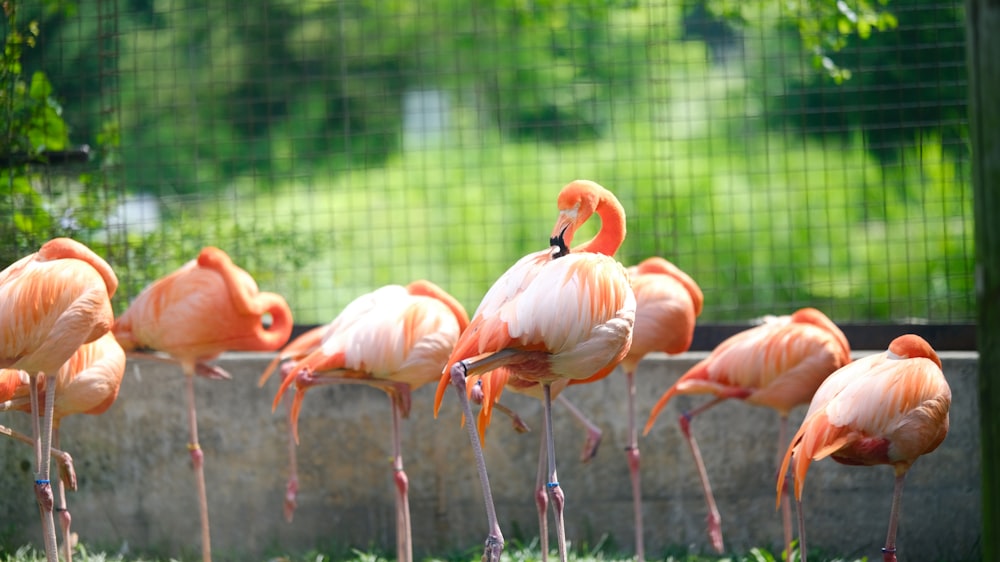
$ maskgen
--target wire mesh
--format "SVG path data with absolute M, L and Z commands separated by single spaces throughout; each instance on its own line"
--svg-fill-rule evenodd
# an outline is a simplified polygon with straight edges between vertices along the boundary
M 101 164 L 104 215 L 90 225 L 74 225 L 71 234 L 101 247 L 123 279 L 120 308 L 147 283 L 194 257 L 202 245 L 220 246 L 255 277 L 262 289 L 283 293 L 301 324 L 327 323 L 351 298 L 385 284 L 428 278 L 450 291 L 472 312 L 491 283 L 517 258 L 546 246 L 560 186 L 576 178 L 594 179 L 618 194 L 628 213 L 628 237 L 618 256 L 626 265 L 660 254 L 691 274 L 707 296 L 700 323 L 739 321 L 809 305 L 824 309 L 838 323 L 971 322 L 974 312 L 971 190 L 967 136 L 962 2 L 955 0 L 902 0 L 874 18 L 852 2 L 831 3 L 833 16 L 807 13 L 828 3 L 748 2 L 736 7 L 701 1 L 541 2 L 225 1 L 101 0 L 77 5 L 73 14 L 35 13 L 43 25 L 37 52 L 26 54 L 26 63 L 50 75 L 76 142 L 107 148 Z

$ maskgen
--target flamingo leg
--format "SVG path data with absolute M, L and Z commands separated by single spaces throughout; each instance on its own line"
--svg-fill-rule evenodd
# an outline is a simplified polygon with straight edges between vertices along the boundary
M 548 527 L 547 523 L 548 501 L 548 494 L 545 484 L 546 456 L 546 442 L 544 432 L 540 441 L 539 458 L 536 476 L 535 499 L 538 512 L 540 545 L 541 555 L 541 562 L 547 562 L 549 550 L 548 547 Z
M 199 443 L 198 436 L 196 406 L 194 388 L 194 368 L 184 364 L 185 385 L 190 433 L 188 447 L 190 454 L 197 488 L 201 526 L 202 554 L 203 562 L 211 562 L 211 549 L 207 493 L 204 474 L 204 455 Z
M 798 547 L 800 555 L 799 562 L 807 562 L 806 534 L 805 529 L 804 513 L 801 498 L 797 498 L 796 503 L 796 511 L 798 523 L 799 540 Z M 790 472 L 795 473 L 795 463 L 797 459 L 793 456 L 790 462 Z M 790 553 L 789 553 L 785 560 L 790 560 Z
M 283 514 L 288 523 L 293 522 L 294 512 L 297 507 L 298 478 L 296 441 L 292 416 L 292 408 L 293 394 L 286 393 L 282 400 L 286 409 L 286 428 L 288 439 L 288 450 L 289 460 L 288 477 L 283 506 Z M 292 364 L 286 363 L 281 369 L 282 381 L 285 377 L 291 376 L 290 369 Z
M 397 515 L 397 562 L 413 562 L 410 513 L 408 501 L 408 479 L 403 466 L 400 435 L 400 409 L 394 396 L 390 394 L 392 412 L 393 450 L 393 462 L 394 478 L 397 491 L 396 497 Z
M 565 501 L 564 494 L 559 484 L 556 469 L 555 453 L 552 424 L 551 401 L 551 388 L 549 384 L 543 384 L 544 394 L 545 438 L 547 446 L 548 476 L 546 485 L 552 500 L 556 522 L 556 528 L 560 562 L 567 562 L 567 557 L 565 533 L 564 518 L 563 514 Z
M 784 549 L 786 560 L 790 560 L 791 554 L 792 529 L 791 516 L 791 501 L 786 474 L 779 474 L 778 478 L 782 479 L 782 493 L 785 497 L 781 507 L 784 538 Z M 780 467 L 784 452 L 787 447 L 788 418 L 787 415 L 779 415 L 779 422 L 778 445 L 776 462 L 776 466 Z
M 717 398 L 689 412 L 682 414 L 679 418 L 679 424 L 682 432 L 691 450 L 701 481 L 708 509 L 707 524 L 709 536 L 716 551 L 720 554 L 724 552 L 724 546 L 721 528 L 721 517 L 718 510 L 700 451 L 696 441 L 690 431 L 690 421 L 697 415 L 709 409 L 724 400 L 726 398 Z
M 525 433 L 530 431 L 530 427 L 521 419 L 519 415 L 510 408 L 498 402 L 493 405 L 494 409 L 508 416 L 511 420 L 512 426 L 517 433 Z
M 51 447 L 51 455 L 59 465 L 60 478 L 70 490 L 75 491 L 77 488 L 77 483 L 72 456 L 64 451 L 54 447 Z M 0 434 L 7 436 L 31 446 L 35 446 L 35 442 L 33 438 L 5 426 L 0 425 Z
M 43 418 L 40 418 L 38 392 L 38 373 L 29 376 L 29 396 L 32 414 L 36 465 L 37 469 L 35 477 L 35 491 L 40 511 L 46 557 L 48 562 L 58 562 L 58 558 L 53 510 L 53 494 L 49 478 L 51 447 L 52 415 L 54 407 L 55 380 L 51 380 L 46 384 L 45 405 L 46 411 Z
M 640 453 L 638 445 L 638 436 L 635 415 L 635 395 L 634 372 L 626 370 L 627 386 L 627 410 L 629 429 L 629 442 L 625 450 L 626 457 L 630 472 L 632 488 L 635 529 L 636 553 L 637 562 L 644 562 L 644 531 L 642 515 L 642 504 L 640 466 Z
M 482 447 L 470 404 L 467 393 L 466 378 L 475 367 L 485 367 L 484 371 L 497 366 L 503 361 L 496 356 L 506 356 L 513 355 L 514 351 L 504 350 L 476 362 L 459 361 L 452 365 L 449 372 L 452 383 L 456 390 L 466 421 L 465 425 L 469 436 L 480 481 L 487 514 L 489 532 L 486 540 L 482 562 L 499 562 L 503 549 L 504 541 L 497 518 Z
M 595 457 L 602 438 L 603 432 L 597 425 L 592 422 L 571 402 L 561 394 L 555 399 L 561 404 L 566 407 L 581 426 L 585 429 L 587 436 L 580 458 L 581 462 L 586 463 Z
M 896 475 L 894 487 L 894 491 L 890 516 L 887 537 L 885 545 L 882 550 L 883 554 L 883 562 L 896 562 L 896 534 L 901 508 L 901 501 L 906 472 L 904 471 Z
M 72 552 L 75 542 L 70 531 L 72 518 L 68 509 L 68 505 L 66 499 L 66 488 L 64 480 L 60 479 L 58 490 L 58 504 L 55 509 L 59 516 L 63 540 L 63 556 L 67 562 L 71 562 L 72 558 Z M 59 441 L 58 428 L 54 427 L 52 440 L 54 446 L 58 447 Z

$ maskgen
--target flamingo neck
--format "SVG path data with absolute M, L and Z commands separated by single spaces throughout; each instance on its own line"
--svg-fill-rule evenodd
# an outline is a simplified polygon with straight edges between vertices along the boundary
M 599 216 L 602 224 L 600 229 L 595 237 L 574 247 L 571 251 L 575 253 L 585 252 L 602 254 L 613 257 L 625 239 L 626 231 L 626 222 L 624 209 L 616 199 L 609 193 L 601 196 L 595 209 L 595 213 Z

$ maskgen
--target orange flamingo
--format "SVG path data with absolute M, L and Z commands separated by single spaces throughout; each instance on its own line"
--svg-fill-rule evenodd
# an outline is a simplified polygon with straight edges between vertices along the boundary
M 56 562 L 57 558 L 52 489 L 49 481 L 53 411 L 56 385 L 47 385 L 44 398 L 45 412 L 40 411 L 37 383 L 41 373 L 56 373 L 81 345 L 95 340 L 108 332 L 113 322 L 111 300 L 119 282 L 111 267 L 87 246 L 68 238 L 56 238 L 45 243 L 38 252 L 24 257 L 0 272 L 0 368 L 16 369 L 28 373 L 29 392 L 36 465 L 35 490 L 40 509 L 46 556 L 49 562 Z
M 547 487 L 554 505 L 560 558 L 567 560 L 563 519 L 564 495 L 557 478 L 551 418 L 551 399 L 571 380 L 596 380 L 610 373 L 629 350 L 636 305 L 625 268 L 612 257 L 625 238 L 625 212 L 613 193 L 592 181 L 578 180 L 564 186 L 558 197 L 559 216 L 550 239 L 550 248 L 523 257 L 498 279 L 483 298 L 467 330 L 463 333 L 448 361 L 449 368 L 443 373 L 435 396 L 435 416 L 449 382 L 455 386 L 464 414 L 486 505 L 489 531 L 483 556 L 485 562 L 498 562 L 503 549 L 503 536 L 498 524 L 481 445 L 481 431 L 489 422 L 496 394 L 507 384 L 542 388 L 544 414 L 544 438 L 548 470 Z M 480 411 L 479 431 L 472 425 L 472 413 L 467 394 L 466 376 L 483 375 L 483 407 Z M 601 229 L 593 239 L 569 251 L 574 232 L 595 213 L 601 218 Z
M 632 484 L 636 541 L 636 557 L 639 562 L 644 561 L 644 549 L 639 455 L 634 402 L 635 391 L 634 374 L 639 363 L 646 354 L 656 351 L 672 354 L 683 353 L 689 349 L 692 341 L 696 318 L 701 312 L 703 304 L 703 293 L 693 279 L 675 265 L 662 257 L 652 257 L 627 269 L 637 304 L 631 349 L 621 363 L 626 376 L 628 401 L 629 443 L 625 450 Z M 595 454 L 601 431 L 581 413 L 562 393 L 557 398 L 584 426 L 588 435 L 582 458 L 585 463 Z M 543 562 L 547 559 L 547 497 L 544 491 L 540 465 L 535 496 L 539 511 L 540 535 Z
M 785 475 L 793 456 L 794 493 L 797 501 L 801 502 L 802 487 L 811 462 L 828 457 L 847 465 L 891 465 L 895 473 L 895 485 L 883 558 L 885 562 L 896 562 L 896 530 L 901 508 L 901 497 L 905 476 L 917 458 L 933 451 L 942 443 L 948 433 L 951 392 L 943 373 L 941 361 L 930 345 L 918 335 L 908 334 L 893 339 L 887 351 L 860 359 L 829 376 L 815 393 L 804 421 L 794 436 L 783 458 L 779 475 Z M 799 513 L 800 548 L 805 562 L 805 544 L 804 521 L 800 504 Z M 784 483 L 782 477 L 778 483 L 777 502 L 779 506 Z
M 786 442 L 788 414 L 796 406 L 808 403 L 823 380 L 837 369 L 850 362 L 850 349 L 847 339 L 836 325 L 820 311 L 813 308 L 802 308 L 791 315 L 765 317 L 763 323 L 730 337 L 717 346 L 710 354 L 679 378 L 661 397 L 652 410 L 643 433 L 648 434 L 656 418 L 672 397 L 678 394 L 712 394 L 716 398 L 678 417 L 680 428 L 690 448 L 696 464 L 708 507 L 708 532 L 715 549 L 721 554 L 724 549 L 720 517 L 697 443 L 690 431 L 690 422 L 697 415 L 727 399 L 733 398 L 775 410 L 779 415 L 778 460 Z M 782 514 L 786 553 L 790 556 L 791 530 L 791 512 L 787 509 Z
M 635 391 L 634 374 L 640 361 L 649 353 L 659 351 L 670 354 L 678 354 L 687 351 L 691 347 L 696 319 L 701 313 L 704 298 L 701 289 L 693 279 L 674 264 L 660 257 L 652 257 L 628 269 L 637 304 L 632 346 L 621 364 L 627 380 L 628 400 L 629 443 L 625 450 L 629 466 L 633 495 L 637 561 L 642 562 L 644 558 L 643 528 L 641 498 L 640 459 L 635 418 Z
M 197 258 L 145 288 L 116 322 L 113 332 L 128 354 L 135 354 L 137 349 L 152 349 L 165 353 L 181 366 L 184 374 L 190 433 L 189 449 L 194 469 L 199 499 L 203 561 L 211 560 L 210 535 L 202 453 L 198 440 L 193 377 L 197 374 L 211 378 L 229 378 L 223 370 L 205 363 L 225 351 L 271 351 L 280 348 L 289 338 L 292 327 L 292 313 L 282 297 L 274 293 L 260 292 L 252 276 L 233 263 L 227 254 L 218 248 L 205 247 Z M 271 325 L 265 328 L 263 321 L 265 316 L 271 316 Z
M 392 414 L 393 469 L 395 474 L 397 518 L 397 559 L 401 562 L 413 562 L 408 499 L 408 480 L 403 466 L 399 429 L 400 418 L 409 416 L 411 391 L 438 378 L 459 335 L 468 325 L 468 315 L 458 301 L 435 284 L 421 280 L 407 286 L 389 285 L 355 299 L 322 331 L 306 332 L 303 342 L 293 342 L 287 356 L 291 358 L 314 346 L 318 334 L 323 336 L 319 346 L 296 361 L 288 370 L 273 402 L 276 409 L 286 390 L 294 383 L 297 388 L 290 412 L 290 420 L 293 434 L 298 442 L 297 422 L 305 392 L 314 386 L 337 384 L 363 384 L 381 389 L 389 395 Z
M 117 397 L 125 367 L 125 354 L 111 333 L 107 333 L 100 338 L 79 348 L 58 371 L 55 380 L 56 389 L 52 417 L 52 440 L 54 453 L 59 445 L 59 428 L 64 417 L 75 414 L 99 415 L 106 411 L 114 402 Z M 0 370 L 0 410 L 18 410 L 30 413 L 29 385 L 25 383 L 21 370 Z M 54 510 L 59 512 L 63 538 L 63 555 L 67 561 L 71 560 L 73 541 L 70 534 L 71 516 L 67 507 L 66 487 L 76 490 L 76 481 L 71 459 L 67 454 L 61 453 L 66 457 L 62 460 L 59 490 L 59 505 Z M 40 392 L 48 388 L 48 376 L 41 376 L 38 382 Z M 12 431 L 4 431 L 10 436 L 24 440 Z

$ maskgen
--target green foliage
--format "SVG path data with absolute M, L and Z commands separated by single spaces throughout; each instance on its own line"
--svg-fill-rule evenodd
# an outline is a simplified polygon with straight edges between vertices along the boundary
M 95 229 L 100 226 L 110 200 L 105 174 L 108 166 L 113 165 L 118 136 L 115 126 L 105 125 L 96 138 L 96 159 L 76 176 L 58 173 L 48 158 L 70 148 L 70 128 L 63 114 L 63 107 L 47 74 L 41 70 L 27 71 L 22 60 L 41 40 L 40 24 L 36 18 L 22 24 L 18 14 L 20 7 L 16 0 L 7 0 L 4 4 L 4 48 L 0 63 L 0 130 L 4 140 L 0 148 L 0 238 L 5 242 L 0 251 L 0 264 L 6 265 L 34 250 L 47 239 L 56 236 L 75 236 L 85 229 Z M 49 14 L 69 14 L 74 8 L 70 5 L 52 0 L 32 6 Z

